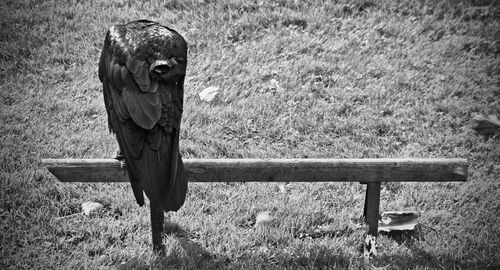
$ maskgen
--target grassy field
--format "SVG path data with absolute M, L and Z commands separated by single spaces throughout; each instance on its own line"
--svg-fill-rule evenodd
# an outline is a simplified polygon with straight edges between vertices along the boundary
M 500 265 L 500 137 L 483 138 L 472 131 L 474 114 L 483 113 L 500 114 L 500 2 L 494 1 L 300 1 L 193 0 L 189 1 L 21 1 L 5 0 L 0 2 L 0 222 L 1 228 L 0 269 L 151 269 L 368 269 L 374 267 L 422 269 L 498 269 Z M 413 210 L 421 212 L 419 231 L 397 237 L 379 236 L 379 255 L 366 263 L 359 249 L 366 230 L 359 220 L 364 198 L 364 187 L 356 183 L 288 184 L 284 193 L 274 184 L 191 184 L 186 203 L 180 211 L 170 214 L 169 233 L 165 237 L 167 252 L 165 259 L 152 256 L 148 207 L 137 207 L 129 184 L 60 184 L 40 164 L 41 158 L 108 158 L 115 154 L 117 143 L 108 130 L 100 83 L 97 76 L 98 59 L 106 30 L 110 25 L 142 18 L 155 20 L 175 28 L 190 44 L 180 150 L 185 158 L 302 158 L 461 157 L 470 161 L 468 183 L 395 183 L 382 185 L 381 210 Z M 94 216 L 70 215 L 81 211 L 81 203 L 88 200 L 99 201 L 106 207 Z M 219 86 L 222 92 L 213 103 L 201 102 L 197 94 L 208 86 Z M 268 226 L 254 228 L 256 214 L 267 210 L 276 220 Z

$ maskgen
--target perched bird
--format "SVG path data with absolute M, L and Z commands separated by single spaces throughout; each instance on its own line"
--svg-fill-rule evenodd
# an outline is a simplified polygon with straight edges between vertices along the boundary
M 99 78 L 103 85 L 104 100 L 107 113 L 110 132 L 115 133 L 121 152 L 125 161 L 127 171 L 136 201 L 140 206 L 144 205 L 144 192 L 150 201 L 153 249 L 158 252 L 164 251 L 162 236 L 164 217 L 164 211 L 176 211 L 183 205 L 187 189 L 187 182 L 181 157 L 179 153 L 179 135 L 183 103 L 184 83 L 187 61 L 187 45 L 183 37 L 175 31 L 158 23 L 146 20 L 141 20 L 113 26 L 107 31 L 99 64 Z

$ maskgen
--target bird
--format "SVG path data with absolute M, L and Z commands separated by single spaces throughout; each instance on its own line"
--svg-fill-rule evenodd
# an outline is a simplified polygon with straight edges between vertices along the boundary
M 99 62 L 98 75 L 103 87 L 104 102 L 108 118 L 108 125 L 110 132 L 115 134 L 119 147 L 118 156 L 124 163 L 136 201 L 141 206 L 145 205 L 144 194 L 149 198 L 150 204 L 153 252 L 164 253 L 165 247 L 162 240 L 164 212 L 179 210 L 184 203 L 187 191 L 187 183 L 185 170 L 179 150 L 179 137 L 183 105 L 184 85 L 187 63 L 187 44 L 184 38 L 176 31 L 159 23 L 148 20 L 139 20 L 111 26 L 106 34 Z

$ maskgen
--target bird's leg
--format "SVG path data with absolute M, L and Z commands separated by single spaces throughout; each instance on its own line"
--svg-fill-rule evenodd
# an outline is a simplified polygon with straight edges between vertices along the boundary
M 118 149 L 116 154 L 117 155 L 112 158 L 119 160 L 117 161 L 120 161 L 120 166 L 122 169 L 126 168 L 126 165 L 124 157 L 121 151 L 121 149 Z
M 161 255 L 161 254 L 165 254 L 165 247 L 162 242 L 163 227 L 164 221 L 164 216 L 163 209 L 158 205 L 157 205 L 151 201 L 150 200 L 151 221 L 152 235 L 153 247 L 153 251 Z

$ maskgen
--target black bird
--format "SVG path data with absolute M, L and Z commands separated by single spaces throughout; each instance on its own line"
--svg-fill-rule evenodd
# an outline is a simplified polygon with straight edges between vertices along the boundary
M 141 20 L 113 26 L 107 32 L 99 64 L 99 78 L 103 85 L 104 100 L 107 113 L 110 132 L 115 133 L 121 153 L 124 159 L 132 188 L 137 202 L 140 206 L 144 205 L 144 192 L 150 201 L 153 249 L 157 252 L 164 252 L 162 238 L 164 211 L 176 211 L 183 205 L 187 189 L 187 183 L 183 164 L 179 151 L 179 135 L 183 103 L 184 84 L 187 61 L 187 45 L 183 37 L 175 31 L 158 23 L 146 20 Z

